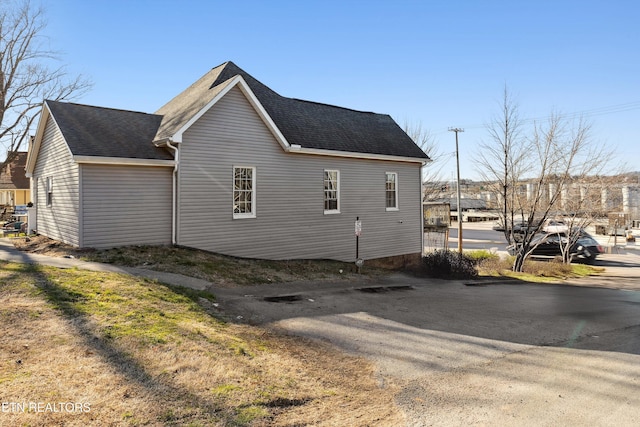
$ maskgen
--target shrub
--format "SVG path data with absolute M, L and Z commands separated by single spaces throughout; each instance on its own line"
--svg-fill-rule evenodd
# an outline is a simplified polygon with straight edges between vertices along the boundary
M 504 272 L 510 272 L 512 269 L 514 261 L 514 256 L 501 257 L 496 255 L 493 257 L 487 258 L 482 260 L 478 262 L 478 268 L 479 274 L 489 276 L 499 276 L 504 274 Z
M 427 255 L 423 259 L 423 273 L 431 277 L 453 279 L 464 279 L 473 278 L 478 275 L 476 268 L 476 261 L 465 254 L 460 254 L 456 252 L 445 250 L 438 250 Z

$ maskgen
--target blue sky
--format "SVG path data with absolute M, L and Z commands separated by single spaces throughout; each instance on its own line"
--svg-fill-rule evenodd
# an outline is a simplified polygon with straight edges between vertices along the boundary
M 632 170 L 640 170 L 640 30 L 640 3 L 633 0 L 581 1 L 456 0 L 450 1 L 365 1 L 301 0 L 297 1 L 41 0 L 48 20 L 46 35 L 71 73 L 81 73 L 95 82 L 92 90 L 76 102 L 152 113 L 213 67 L 230 60 L 282 95 L 391 115 L 401 126 L 409 122 L 430 130 L 441 152 L 454 153 L 455 138 L 449 127 L 465 128 L 460 135 L 461 178 L 478 178 L 473 161 L 479 142 L 488 138 L 483 125 L 496 115 L 505 83 L 516 98 L 523 118 L 543 118 L 553 112 L 569 114 L 587 112 L 594 125 L 593 137 L 615 149 Z M 450 155 L 441 172 L 446 180 L 455 172 L 455 158 Z

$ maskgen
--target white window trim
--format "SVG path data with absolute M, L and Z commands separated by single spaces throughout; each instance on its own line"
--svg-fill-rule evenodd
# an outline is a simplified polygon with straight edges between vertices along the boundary
M 45 178 L 45 203 L 46 207 L 52 207 L 53 201 L 53 181 L 52 177 L 49 176 Z
M 257 202 L 256 175 L 257 175 L 255 166 L 239 165 L 234 165 L 232 169 L 232 207 L 233 219 L 239 219 L 256 218 L 257 207 L 256 200 Z M 252 189 L 252 200 L 251 204 L 252 210 L 250 213 L 234 213 L 235 193 L 235 179 L 236 169 L 250 169 L 252 172 L 252 177 L 251 181 Z
M 385 210 L 388 211 L 399 211 L 399 201 L 398 180 L 398 173 L 396 172 L 385 172 Z M 387 194 L 387 175 L 394 175 L 395 177 L 394 183 L 395 185 L 394 191 L 395 193 L 395 207 L 388 207 L 386 206 L 387 200 L 386 196 Z
M 327 215 L 336 214 L 340 214 L 340 209 L 341 205 L 340 200 L 341 196 L 340 185 L 340 171 L 336 169 L 324 169 L 323 174 L 323 208 L 325 202 L 324 183 L 324 179 L 325 173 L 330 172 L 334 172 L 336 173 L 337 205 L 337 209 L 324 209 L 324 214 Z

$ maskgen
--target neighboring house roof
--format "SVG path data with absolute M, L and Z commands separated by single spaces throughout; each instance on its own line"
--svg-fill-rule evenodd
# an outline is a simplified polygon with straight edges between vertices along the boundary
M 18 152 L 15 158 L 0 171 L 0 190 L 29 189 L 30 187 L 30 181 L 25 174 L 25 167 L 28 152 Z
M 214 68 L 155 113 L 164 117 L 156 138 L 160 140 L 171 137 L 186 126 L 191 118 L 211 103 L 233 80 L 237 76 L 241 76 L 289 145 L 298 145 L 304 148 L 424 159 L 429 160 L 427 156 L 395 122 L 389 115 L 358 111 L 340 107 L 284 97 L 278 94 L 251 76 L 230 61 Z
M 119 157 L 141 159 L 172 160 L 172 155 L 165 149 L 156 147 L 152 142 L 162 119 L 161 116 L 144 113 L 47 100 L 46 103 L 53 117 L 64 137 L 71 152 L 75 156 Z

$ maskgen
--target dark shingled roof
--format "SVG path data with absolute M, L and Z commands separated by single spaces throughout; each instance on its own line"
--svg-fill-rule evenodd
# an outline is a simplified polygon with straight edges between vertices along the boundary
M 162 117 L 157 115 L 70 103 L 47 100 L 46 102 L 73 155 L 163 160 L 172 160 L 173 156 L 165 149 L 157 147 L 152 143 L 159 127 Z
M 175 133 L 197 112 L 205 106 L 237 75 L 241 75 L 280 131 L 291 145 L 296 144 L 306 148 L 428 159 L 428 157 L 395 122 L 389 115 L 364 112 L 323 104 L 295 99 L 281 96 L 248 74 L 231 62 L 227 62 L 213 69 L 184 91 L 155 113 L 164 117 L 156 139 L 168 138 Z
M 30 189 L 30 180 L 26 176 L 25 167 L 28 152 L 18 152 L 15 158 L 0 171 L 0 189 L 4 190 L 23 189 Z
M 231 62 L 227 62 L 213 69 L 153 114 L 144 113 L 53 101 L 46 102 L 73 155 L 168 160 L 173 158 L 168 150 L 156 147 L 152 142 L 173 136 L 226 87 L 235 76 L 240 74 L 288 142 L 305 148 L 425 159 L 429 158 L 395 122 L 389 115 L 377 114 L 295 99 L 281 96 L 255 79 Z

